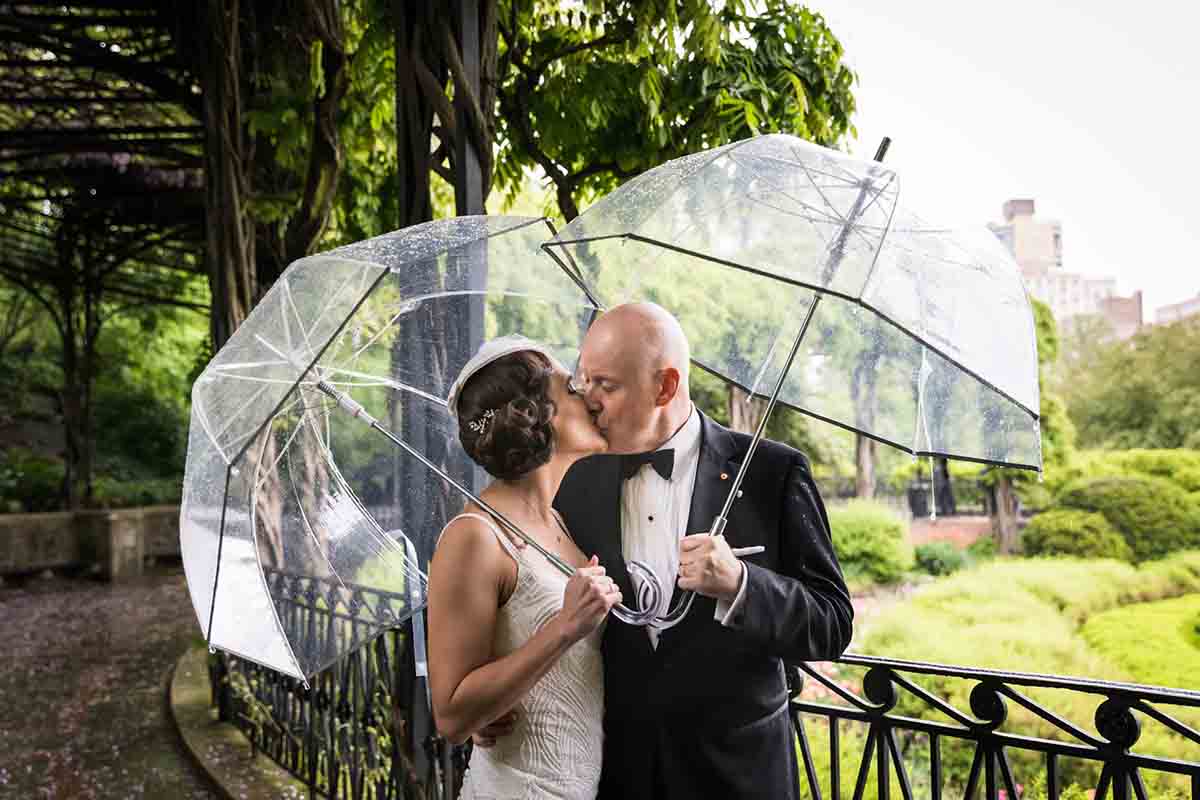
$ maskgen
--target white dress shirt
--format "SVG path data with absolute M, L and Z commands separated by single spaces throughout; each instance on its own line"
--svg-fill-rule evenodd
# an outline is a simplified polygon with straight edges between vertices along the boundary
M 637 560 L 647 563 L 663 583 L 663 593 L 657 613 L 661 616 L 668 611 L 674 587 L 678 577 L 680 540 L 685 536 L 698 469 L 701 439 L 701 419 L 694 405 L 685 424 L 658 449 L 674 448 L 674 462 L 671 480 L 664 480 L 650 464 L 646 464 L 623 482 L 621 503 L 622 551 L 626 562 Z M 717 601 L 715 619 L 727 626 L 741 604 L 745 588 L 745 569 L 743 564 L 737 596 L 730 605 Z M 647 625 L 646 629 L 653 647 L 657 648 L 659 631 Z M 630 575 L 637 593 L 639 580 L 636 575 Z

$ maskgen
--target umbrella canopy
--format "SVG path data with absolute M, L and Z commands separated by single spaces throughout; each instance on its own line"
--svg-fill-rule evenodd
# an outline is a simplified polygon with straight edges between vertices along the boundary
M 484 477 L 464 455 L 445 398 L 455 376 L 485 338 L 517 332 L 539 340 L 566 364 L 574 363 L 581 338 L 596 309 L 576 282 L 539 248 L 553 231 L 544 220 L 512 217 L 462 217 L 431 222 L 292 263 L 204 371 L 194 386 L 181 520 L 181 545 L 191 598 L 210 645 L 303 680 L 419 610 L 425 599 L 423 571 L 443 524 L 463 507 L 464 496 L 450 481 L 468 490 L 480 488 Z M 368 422 L 397 434 L 404 448 L 372 429 Z M 298 604 L 310 613 L 294 614 Z
M 585 211 L 548 243 L 546 249 L 578 273 L 604 307 L 632 300 L 655 301 L 677 315 L 692 345 L 692 361 L 755 394 L 769 396 L 779 386 L 778 402 L 917 455 L 933 455 L 1033 469 L 1041 469 L 1036 339 L 1031 307 L 1015 262 L 987 228 L 952 229 L 929 222 L 901 203 L 901 177 L 878 163 L 859 160 L 787 135 L 767 135 L 677 159 L 638 176 Z

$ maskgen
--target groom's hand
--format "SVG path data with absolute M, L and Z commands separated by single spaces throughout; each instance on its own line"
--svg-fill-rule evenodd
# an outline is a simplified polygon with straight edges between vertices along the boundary
M 681 589 L 689 590 L 730 604 L 737 596 L 742 578 L 743 565 L 732 552 L 724 536 L 714 536 L 706 533 L 687 536 L 680 541 L 680 560 L 678 584 Z
M 497 740 L 510 734 L 514 729 L 518 715 L 515 710 L 509 712 L 490 723 L 472 736 L 473 743 L 478 747 L 489 748 L 495 745 Z

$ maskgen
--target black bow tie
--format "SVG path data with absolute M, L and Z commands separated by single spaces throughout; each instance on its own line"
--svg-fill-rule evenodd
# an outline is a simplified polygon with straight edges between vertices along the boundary
M 674 449 L 662 449 L 654 451 L 622 456 L 622 478 L 627 479 L 631 477 L 644 465 L 648 463 L 652 465 L 655 471 L 665 480 L 670 480 L 673 472 L 674 460 Z

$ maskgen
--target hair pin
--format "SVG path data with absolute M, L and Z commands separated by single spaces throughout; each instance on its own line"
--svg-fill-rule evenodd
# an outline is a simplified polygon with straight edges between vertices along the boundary
M 488 423 L 495 415 L 495 409 L 489 409 L 484 412 L 476 419 L 468 422 L 468 427 L 477 434 L 481 434 L 486 430 Z

